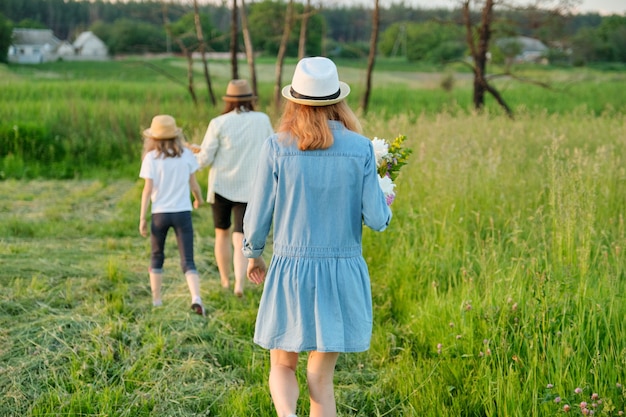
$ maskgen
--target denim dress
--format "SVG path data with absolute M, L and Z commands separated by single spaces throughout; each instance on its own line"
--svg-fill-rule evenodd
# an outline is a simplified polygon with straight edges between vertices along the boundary
M 300 151 L 294 141 L 272 135 L 265 142 L 262 148 L 252 194 L 244 217 L 244 255 L 249 258 L 261 256 L 273 224 L 273 255 L 268 267 L 255 327 L 254 342 L 264 348 L 290 351 L 357 352 L 369 349 L 372 330 L 372 304 L 368 269 L 362 254 L 362 224 L 380 232 L 387 227 L 392 216 L 379 185 L 373 146 L 369 139 L 346 129 L 341 122 L 329 121 L 335 142 L 329 149 Z

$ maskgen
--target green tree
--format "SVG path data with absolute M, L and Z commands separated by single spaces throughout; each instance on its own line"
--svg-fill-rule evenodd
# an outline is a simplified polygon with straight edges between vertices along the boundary
M 16 28 L 35 29 L 49 29 L 44 24 L 34 19 L 30 18 L 27 18 L 20 21 L 16 24 L 15 25 Z
M 12 25 L 11 21 L 6 18 L 0 13 L 0 62 L 4 63 L 8 63 L 8 50 L 11 44 L 12 32 Z
M 204 40 L 211 50 L 218 51 L 228 51 L 229 43 L 228 37 L 218 30 L 212 23 L 209 15 L 200 12 L 200 19 Z M 194 13 L 190 12 L 185 14 L 171 25 L 172 35 L 176 37 L 180 37 L 185 44 L 187 48 L 196 49 L 198 42 L 195 29 Z
M 126 18 L 122 18 L 117 20 L 108 28 L 100 26 L 95 28 L 94 33 L 102 39 L 106 44 L 111 54 L 132 53 L 161 52 L 165 50 L 166 37 L 163 28 L 156 25 Z
M 285 3 L 265 0 L 261 2 L 250 4 L 247 18 L 254 49 L 269 55 L 276 55 L 280 44 L 284 28 L 285 14 L 287 8 Z M 312 55 L 320 54 L 322 46 L 323 20 L 321 14 L 315 14 L 309 17 L 307 28 L 306 51 Z M 296 57 L 298 53 L 301 21 L 300 17 L 304 12 L 304 4 L 294 3 L 294 15 L 296 19 L 292 28 L 287 46 L 287 56 Z
M 461 58 L 464 54 L 466 48 L 463 38 L 463 31 L 461 27 L 454 25 L 445 25 L 435 22 L 413 23 L 404 22 L 391 25 L 382 35 L 379 50 L 386 56 L 405 54 L 408 61 L 423 61 L 435 63 L 441 63 Z

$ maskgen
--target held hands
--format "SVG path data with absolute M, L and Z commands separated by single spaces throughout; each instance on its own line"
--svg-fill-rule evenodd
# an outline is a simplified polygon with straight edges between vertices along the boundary
M 194 209 L 198 209 L 200 206 L 204 204 L 204 203 L 203 199 L 194 199 L 193 205 Z
M 261 255 L 257 258 L 250 258 L 248 261 L 247 274 L 248 280 L 256 284 L 261 284 L 265 280 L 266 272 L 266 265 Z

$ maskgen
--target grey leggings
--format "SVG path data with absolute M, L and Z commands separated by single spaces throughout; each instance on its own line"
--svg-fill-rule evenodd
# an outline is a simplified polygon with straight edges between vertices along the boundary
M 166 239 L 169 228 L 173 228 L 176 236 L 180 258 L 181 267 L 184 273 L 189 272 L 196 272 L 196 268 L 194 260 L 193 233 L 193 228 L 191 215 L 191 211 L 168 213 L 153 213 L 151 217 L 151 258 L 150 267 L 151 271 L 157 273 L 162 272 L 165 256 L 164 252 Z

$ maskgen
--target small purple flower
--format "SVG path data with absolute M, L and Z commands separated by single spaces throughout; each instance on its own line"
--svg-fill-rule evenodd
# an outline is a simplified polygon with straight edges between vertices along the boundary
M 588 404 L 586 403 L 588 402 L 582 401 L 579 406 L 580 406 L 581 409 L 586 409 Z
M 570 410 L 570 406 L 569 404 L 565 404 L 563 407 L 563 411 L 565 412 L 569 412 Z
M 559 403 L 561 402 L 561 397 L 559 397 L 557 396 L 554 400 L 554 402 L 558 404 Z
M 550 389 L 552 389 L 554 387 L 553 384 L 549 383 L 548 385 L 547 383 L 547 388 Z
M 577 387 L 574 391 L 574 393 L 578 394 L 582 393 L 582 389 L 579 387 Z
M 592 401 L 597 401 L 599 399 L 599 395 L 596 393 L 592 393 L 591 398 Z

